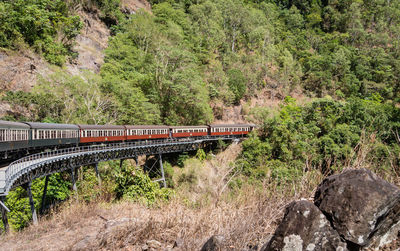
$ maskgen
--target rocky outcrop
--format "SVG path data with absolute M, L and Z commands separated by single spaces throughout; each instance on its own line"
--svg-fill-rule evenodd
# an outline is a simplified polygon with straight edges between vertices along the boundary
M 37 55 L 27 50 L 24 50 L 20 52 L 15 52 L 10 50 L 2 49 L 0 51 L 0 95 L 2 91 L 29 91 L 36 84 L 38 75 L 44 75 L 50 72 L 49 65 L 42 59 Z
M 327 178 L 319 185 L 315 195 L 315 205 L 327 216 L 338 233 L 352 245 L 362 247 L 368 246 L 372 241 L 379 246 L 391 241 L 390 235 L 392 235 L 389 230 L 394 227 L 394 229 L 399 229 L 398 224 L 400 217 L 400 190 L 395 186 L 378 177 L 370 171 L 365 169 L 348 170 L 338 175 L 334 175 Z
M 261 250 L 316 250 L 346 250 L 346 243 L 342 242 L 339 235 L 330 225 L 324 214 L 312 203 L 307 201 L 298 201 L 296 202 L 292 202 L 287 208 L 283 219 L 269 243 L 269 244 Z
M 396 239 L 400 231 L 400 189 L 380 178 L 370 171 L 365 169 L 347 170 L 340 174 L 327 177 L 318 187 L 314 199 L 314 204 L 307 201 L 292 202 L 287 208 L 283 219 L 268 244 L 264 246 L 262 250 L 379 250 L 387 244 Z

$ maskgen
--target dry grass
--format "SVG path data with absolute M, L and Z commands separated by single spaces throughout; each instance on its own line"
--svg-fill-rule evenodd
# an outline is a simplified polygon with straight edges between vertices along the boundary
M 148 208 L 138 204 L 126 202 L 111 205 L 99 203 L 87 205 L 72 202 L 64 207 L 60 212 L 54 214 L 50 219 L 41 221 L 38 227 L 32 226 L 20 233 L 14 233 L 7 237 L 1 239 L 2 249 L 9 250 L 70 250 L 83 244 L 84 250 L 113 250 L 122 249 L 137 250 L 149 240 L 157 240 L 165 247 L 171 247 L 178 238 L 183 242 L 179 250 L 198 250 L 209 237 L 214 234 L 223 235 L 227 241 L 227 248 L 239 250 L 250 245 L 262 244 L 267 236 L 273 232 L 285 206 L 292 200 L 311 196 L 310 192 L 315 185 L 309 178 L 303 179 L 304 183 L 281 190 L 275 186 L 268 185 L 258 188 L 247 186 L 234 198 L 224 198 L 216 205 L 212 203 L 198 207 L 188 206 L 179 199 L 173 200 L 166 204 L 159 205 L 155 208 Z
M 266 182 L 262 184 L 245 184 L 239 189 L 229 189 L 226 185 L 226 173 L 231 169 L 230 160 L 234 159 L 240 151 L 240 145 L 233 145 L 226 151 L 216 156 L 213 160 L 203 163 L 200 170 L 197 162 L 192 168 L 198 168 L 196 175 L 198 181 L 191 185 L 182 185 L 177 190 L 177 195 L 173 200 L 163 204 L 159 204 L 150 208 L 137 203 L 125 202 L 111 204 L 99 202 L 87 205 L 72 201 L 64 205 L 58 212 L 54 212 L 48 219 L 42 219 L 39 226 L 28 227 L 25 231 L 0 238 L 2 245 L 2 250 L 79 250 L 139 250 L 149 240 L 155 240 L 161 243 L 162 249 L 171 248 L 177 239 L 181 244 L 176 250 L 199 250 L 206 240 L 215 233 L 226 237 L 226 250 L 240 250 L 249 246 L 262 245 L 267 237 L 274 231 L 286 205 L 294 199 L 309 198 L 313 195 L 313 190 L 323 177 L 316 172 L 305 174 L 303 178 L 295 183 L 284 186 Z

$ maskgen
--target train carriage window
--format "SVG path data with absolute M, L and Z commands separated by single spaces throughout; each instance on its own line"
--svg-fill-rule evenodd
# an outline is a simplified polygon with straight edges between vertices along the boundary
M 0 141 L 5 141 L 5 130 L 4 129 L 0 129 Z

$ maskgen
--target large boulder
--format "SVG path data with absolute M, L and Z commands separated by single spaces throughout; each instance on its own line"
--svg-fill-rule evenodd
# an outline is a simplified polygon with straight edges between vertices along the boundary
M 358 169 L 354 170 L 347 170 L 340 174 L 331 176 L 325 179 L 319 186 L 315 194 L 314 203 L 327 217 L 335 229 L 347 242 L 350 248 L 358 249 L 362 247 L 371 246 L 377 248 L 392 241 L 396 237 L 400 227 L 400 190 L 395 186 L 378 177 L 370 171 L 365 169 Z
M 285 250 L 290 251 L 312 250 L 317 251 L 322 250 L 326 251 L 333 250 L 347 250 L 346 243 L 342 242 L 339 235 L 337 233 L 331 226 L 329 222 L 319 209 L 312 203 L 307 201 L 306 201 L 297 201 L 289 204 L 286 209 L 284 217 L 268 244 L 261 249 L 262 251 L 271 250 Z

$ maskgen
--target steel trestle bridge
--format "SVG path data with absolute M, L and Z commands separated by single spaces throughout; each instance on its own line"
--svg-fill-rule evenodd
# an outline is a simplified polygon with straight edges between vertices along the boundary
M 12 163 L 6 167 L 0 169 L 0 209 L 3 223 L 7 232 L 8 231 L 7 208 L 3 203 L 10 190 L 16 187 L 21 186 L 25 188 L 28 194 L 32 213 L 33 222 L 37 225 L 37 217 L 31 191 L 31 182 L 36 178 L 46 177 L 43 198 L 46 196 L 48 178 L 51 174 L 70 170 L 73 184 L 73 189 L 76 190 L 75 177 L 75 173 L 76 169 L 82 166 L 88 166 L 93 165 L 99 179 L 98 167 L 98 163 L 104 161 L 117 160 L 121 160 L 121 166 L 124 159 L 135 159 L 137 164 L 137 156 L 158 156 L 162 178 L 156 181 L 162 181 L 164 186 L 166 186 L 162 161 L 162 154 L 194 151 L 198 149 L 214 145 L 219 141 L 231 141 L 239 139 L 243 137 L 239 135 L 218 136 L 220 137 L 210 136 L 191 138 L 168 139 L 141 141 L 123 142 L 107 144 L 82 146 L 62 149 L 44 152 L 24 157 Z

